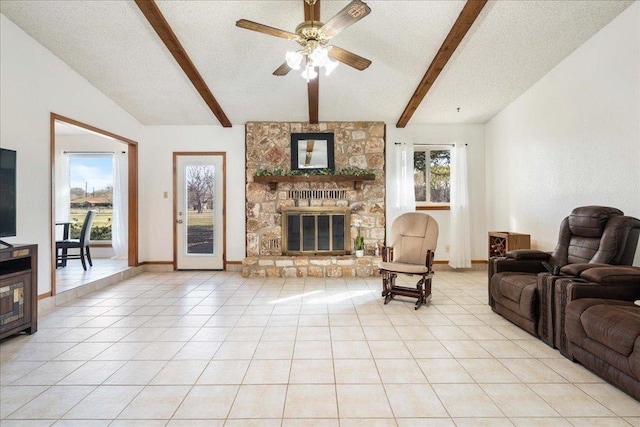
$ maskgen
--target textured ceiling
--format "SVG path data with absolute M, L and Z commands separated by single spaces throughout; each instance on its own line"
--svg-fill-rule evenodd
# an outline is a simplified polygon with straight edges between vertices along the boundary
M 0 12 L 42 44 L 142 123 L 150 125 L 210 125 L 218 122 L 134 3 L 130 1 L 13 1 L 1 0 Z M 629 5 L 632 1 L 501 1 L 488 3 L 409 123 L 484 123 L 516 98 Z M 237 28 L 235 22 L 242 18 L 290 31 L 304 19 L 302 0 L 217 1 L 157 1 L 159 7 L 231 122 L 239 126 L 248 121 L 308 121 L 306 82 L 295 71 L 281 78 L 270 74 L 284 61 L 284 53 L 297 47 L 295 42 Z M 319 121 L 382 121 L 395 124 L 464 5 L 464 1 L 417 1 L 365 0 L 372 10 L 371 14 L 334 37 L 331 43 L 372 60 L 372 65 L 362 72 L 341 64 L 331 76 L 320 78 Z M 347 4 L 347 0 L 321 0 L 321 17 L 325 22 Z

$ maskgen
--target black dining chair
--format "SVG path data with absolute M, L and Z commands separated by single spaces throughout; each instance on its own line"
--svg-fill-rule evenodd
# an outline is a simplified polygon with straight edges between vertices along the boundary
M 92 224 L 95 217 L 96 212 L 92 210 L 89 210 L 86 215 L 82 227 L 79 239 L 67 239 L 59 241 L 56 241 L 56 267 L 65 267 L 68 259 L 80 259 L 85 271 L 87 270 L 85 259 L 85 255 L 91 267 L 92 263 L 90 252 L 90 237 Z M 79 254 L 69 254 L 68 249 L 79 249 Z

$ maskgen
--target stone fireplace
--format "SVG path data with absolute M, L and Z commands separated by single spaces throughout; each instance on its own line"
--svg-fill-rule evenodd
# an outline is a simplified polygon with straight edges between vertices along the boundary
M 350 251 L 350 211 L 348 207 L 283 207 L 281 211 L 282 219 L 281 231 L 282 229 L 281 246 L 283 255 L 347 255 Z
M 372 256 L 375 244 L 383 246 L 385 235 L 385 124 L 380 122 L 329 122 L 316 125 L 294 122 L 251 122 L 246 124 L 246 257 L 243 263 L 243 276 L 248 277 L 278 277 L 369 276 L 374 274 L 379 258 Z M 334 133 L 334 149 L 335 169 L 339 171 L 347 168 L 370 169 L 375 172 L 375 179 L 357 182 L 324 176 L 319 179 L 294 177 L 276 182 L 257 182 L 256 171 L 262 169 L 273 170 L 277 168 L 287 171 L 291 168 L 291 133 L 328 133 Z M 357 259 L 352 255 L 353 241 L 359 232 L 364 238 L 366 257 Z

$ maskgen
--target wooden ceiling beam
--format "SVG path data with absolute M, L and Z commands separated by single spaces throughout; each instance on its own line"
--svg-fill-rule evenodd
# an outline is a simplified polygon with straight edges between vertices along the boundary
M 187 76 L 195 88 L 223 127 L 231 127 L 232 125 L 188 55 L 175 34 L 162 14 L 154 0 L 135 0 L 135 2 L 147 20 L 153 28 Z
M 318 72 L 318 76 L 314 79 L 308 81 L 308 98 L 309 120 L 309 124 L 318 124 L 319 120 L 319 79 L 320 77 Z M 320 21 L 320 0 L 318 0 L 311 6 L 304 0 L 303 0 L 305 21 L 311 20 L 312 16 L 314 21 Z
M 408 103 L 396 125 L 399 128 L 404 128 L 407 124 L 419 106 L 437 78 L 459 45 L 466 34 L 477 18 L 488 0 L 467 0 L 465 5 L 439 50 L 435 56 L 428 69 Z

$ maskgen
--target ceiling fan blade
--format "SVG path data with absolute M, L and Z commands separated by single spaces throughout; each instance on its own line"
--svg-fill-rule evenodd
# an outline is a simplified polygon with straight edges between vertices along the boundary
M 283 30 L 243 19 L 241 19 L 236 22 L 236 26 L 242 28 L 266 34 L 291 40 L 293 40 L 296 38 L 296 34 Z
M 335 46 L 331 46 L 331 49 L 329 49 L 328 56 L 333 59 L 343 63 L 359 70 L 363 70 L 367 68 L 371 63 L 371 61 L 367 59 L 339 47 Z
M 289 73 L 290 70 L 291 72 L 291 68 L 288 65 L 286 61 L 272 73 L 274 74 L 272 75 L 279 76 L 283 76 Z
M 308 81 L 308 98 L 309 120 L 310 124 L 319 124 L 319 83 L 320 75 L 315 78 Z
M 361 19 L 370 13 L 371 9 L 365 3 L 360 0 L 353 0 L 344 8 L 322 26 L 321 30 L 327 37 L 331 38 L 343 30 Z

